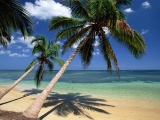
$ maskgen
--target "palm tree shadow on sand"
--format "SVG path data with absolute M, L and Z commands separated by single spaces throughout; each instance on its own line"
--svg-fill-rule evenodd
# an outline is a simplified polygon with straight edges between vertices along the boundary
M 53 93 L 47 98 L 47 102 L 45 103 L 44 103 L 43 107 L 48 107 L 53 106 L 53 108 L 46 113 L 39 117 L 40 120 L 41 120 L 51 113 L 53 112 L 57 115 L 59 116 L 66 117 L 70 114 L 72 113 L 76 116 L 81 116 L 86 117 L 93 120 L 93 118 L 87 114 L 86 113 L 85 109 L 88 110 L 95 111 L 93 112 L 98 112 L 106 114 L 110 114 L 110 113 L 102 109 L 96 107 L 101 106 L 103 106 L 116 107 L 114 106 L 103 103 L 107 101 L 103 99 L 94 98 L 89 95 L 80 95 L 80 93 L 73 93 L 63 94 Z
M 34 89 L 30 89 L 32 90 L 25 90 L 21 92 L 25 92 L 25 94 L 24 95 L 20 97 L 6 102 L 2 103 L 0 103 L 0 106 L 5 104 L 13 102 L 19 100 L 28 96 L 37 94 L 42 92 L 42 90 Z

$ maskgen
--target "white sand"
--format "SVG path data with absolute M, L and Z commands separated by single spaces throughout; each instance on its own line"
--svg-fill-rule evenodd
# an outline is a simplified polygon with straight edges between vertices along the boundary
M 97 107 L 99 108 L 106 111 L 110 113 L 111 114 L 106 114 L 88 110 L 84 109 L 83 110 L 84 113 L 93 118 L 96 120 L 160 120 L 160 102 L 157 100 L 138 99 L 118 98 L 107 98 L 105 104 L 111 105 L 116 107 L 104 106 Z M 33 95 L 27 96 L 17 100 L 14 99 L 16 99 L 22 97 L 25 93 L 20 90 L 15 89 L 11 91 L 8 94 L 2 98 L 0 102 L 0 109 L 3 110 L 14 111 L 21 112 L 25 110 L 33 101 L 36 97 L 36 95 Z M 88 120 L 90 119 L 83 116 L 76 116 L 72 114 L 70 114 L 66 117 L 59 116 L 54 112 L 52 112 L 46 116 L 43 120 L 50 120 L 54 119 L 55 120 Z M 43 115 L 53 108 L 55 107 L 53 106 L 52 106 L 45 108 L 43 107 L 40 112 L 39 117 Z M 0 88 L 0 92 L 1 91 L 5 88 L 1 86 Z M 7 101 L 12 101 L 10 100 L 16 100 L 11 102 L 9 102 Z M 91 96 L 94 98 L 96 98 L 96 96 Z M 4 103 L 7 102 L 8 102 L 9 103 Z M 105 98 L 100 98 L 103 99 Z

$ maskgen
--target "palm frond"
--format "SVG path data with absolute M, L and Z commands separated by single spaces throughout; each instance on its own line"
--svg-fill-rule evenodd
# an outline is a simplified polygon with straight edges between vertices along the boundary
M 2 36 L 0 34 L 0 44 L 2 44 L 4 48 L 7 48 L 7 43 L 6 39 Z
M 55 61 L 55 62 L 59 64 L 60 67 L 62 67 L 64 63 L 65 62 L 61 59 L 57 57 L 53 57 L 52 55 L 51 59 Z
M 92 37 L 89 39 L 88 40 L 82 47 L 79 52 L 81 57 L 80 57 L 82 61 L 82 66 L 83 64 L 84 69 L 89 65 L 93 56 L 94 47 L 93 44 L 95 42 L 95 38 L 93 37 Z
M 119 76 L 120 74 L 119 75 L 120 70 L 119 72 L 118 62 L 115 54 L 109 42 L 109 40 L 104 33 L 103 31 L 100 37 L 99 35 L 100 41 L 100 43 L 99 48 L 101 52 L 102 53 L 105 60 L 108 66 L 108 70 L 112 70 L 112 62 L 113 62 L 115 66 Z
M 0 20 L 0 24 L 11 29 L 11 30 L 20 31 L 23 35 L 24 37 L 28 35 L 31 35 L 33 32 L 33 23 L 32 19 L 31 19 L 28 11 L 21 5 L 19 1 L 15 0 L 0 0 L 0 14 L 1 18 Z
M 68 4 L 69 2 L 69 7 L 70 7 L 72 11 L 71 12 L 72 15 L 78 17 L 78 18 L 81 17 L 89 19 L 91 19 L 91 17 L 89 13 L 91 12 L 89 12 L 90 10 L 89 5 L 92 3 L 88 0 L 87 1 L 79 0 L 69 0 Z
M 76 25 L 78 26 L 71 27 L 67 29 L 64 29 L 56 33 L 56 36 L 55 36 L 57 40 L 63 39 L 67 39 L 71 36 L 75 34 L 82 29 L 85 25 Z
M 40 65 L 37 70 L 34 78 L 36 85 L 37 89 L 40 85 L 41 83 L 41 81 L 43 78 L 44 71 L 44 67 L 43 64 L 40 64 Z
M 51 75 L 52 71 L 53 72 L 54 65 L 48 58 L 45 62 L 45 63 L 47 66 Z
M 34 65 L 37 60 L 38 60 L 37 56 L 36 58 L 32 60 L 25 70 L 26 71 L 30 69 L 33 65 L 33 63 Z
M 48 56 L 53 56 L 57 57 L 59 55 L 59 51 L 60 47 L 58 44 L 54 43 L 53 43 L 49 46 L 48 47 Z
M 41 44 L 39 43 L 44 44 L 45 47 L 47 45 L 47 41 L 45 37 L 42 35 L 38 35 L 31 41 L 31 45 L 33 43 Z
M 64 28 L 72 27 L 78 25 L 79 25 L 85 22 L 85 19 L 81 18 L 70 18 L 62 16 L 56 16 L 58 17 L 53 17 L 50 21 L 49 26 L 49 30 L 60 29 L 63 27 Z
M 84 28 L 80 31 L 66 40 L 62 48 L 63 48 L 62 54 L 64 54 L 69 47 L 70 49 L 73 45 L 75 43 L 83 39 L 84 37 L 84 35 L 85 37 L 87 33 L 89 33 L 91 27 L 89 26 L 85 28 Z
M 117 39 L 119 43 L 120 43 L 128 49 L 135 57 L 136 58 L 141 58 L 144 53 L 145 55 L 145 52 L 146 46 L 143 38 L 139 33 L 134 30 L 130 29 L 132 28 L 123 29 L 121 29 L 125 27 L 122 27 L 119 31 L 111 29 L 113 30 L 110 31 L 112 36 Z
M 115 0 L 116 6 L 119 10 L 120 9 L 126 6 L 131 5 L 132 1 L 133 0 Z
M 56 44 L 57 43 L 52 43 L 50 47 L 50 48 L 56 50 L 57 52 L 60 48 L 60 45 Z
M 32 50 L 32 54 L 33 54 L 41 52 L 45 53 L 46 51 L 45 47 L 47 47 L 43 45 L 45 44 L 35 44 L 35 45 Z

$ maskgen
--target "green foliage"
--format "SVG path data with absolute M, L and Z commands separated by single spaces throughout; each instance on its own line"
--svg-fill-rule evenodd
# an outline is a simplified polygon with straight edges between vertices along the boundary
M 10 42 L 11 40 L 11 32 L 14 30 L 19 32 L 20 31 L 24 37 L 25 37 L 32 34 L 33 32 L 33 22 L 29 15 L 29 12 L 20 4 L 18 0 L 0 0 L 0 42 L 6 49 L 7 47 L 7 42 Z
M 79 42 L 80 44 L 84 43 L 84 44 L 80 49 L 79 51 L 82 62 L 82 64 L 85 68 L 89 65 L 91 60 L 93 56 L 93 53 L 95 49 L 94 43 L 99 40 L 100 45 L 98 46 L 105 60 L 107 65 L 107 69 L 111 71 L 112 69 L 112 65 L 113 63 L 118 73 L 119 76 L 119 71 L 118 62 L 115 54 L 112 48 L 110 43 L 109 38 L 105 32 L 104 28 L 107 28 L 109 32 L 110 36 L 111 36 L 130 51 L 136 58 L 141 58 L 142 55 L 145 54 L 145 43 L 141 35 L 136 31 L 131 28 L 130 27 L 125 21 L 125 15 L 123 11 L 122 12 L 122 8 L 128 5 L 131 5 L 131 0 L 70 0 L 66 3 L 71 9 L 72 16 L 71 18 L 63 17 L 60 16 L 52 18 L 50 22 L 50 30 L 59 29 L 59 31 L 56 35 L 57 40 L 64 39 L 65 39 L 65 41 L 63 47 L 63 52 L 61 53 L 64 53 L 70 48 L 74 45 L 72 44 Z
M 26 70 L 27 70 L 33 66 L 36 62 L 39 62 L 39 67 L 36 72 L 35 76 L 36 86 L 39 87 L 42 79 L 43 79 L 43 75 L 46 67 L 48 69 L 51 74 L 52 72 L 54 67 L 54 63 L 51 61 L 57 62 L 61 67 L 64 63 L 64 61 L 59 58 L 58 59 L 58 54 L 60 46 L 57 44 L 53 42 L 55 41 L 47 41 L 47 40 L 44 36 L 40 35 L 37 35 L 39 36 L 35 36 L 37 37 L 31 41 L 32 44 L 35 43 L 34 48 L 33 46 L 32 54 L 37 54 L 35 53 L 41 54 L 33 60 L 32 61 L 29 65 Z

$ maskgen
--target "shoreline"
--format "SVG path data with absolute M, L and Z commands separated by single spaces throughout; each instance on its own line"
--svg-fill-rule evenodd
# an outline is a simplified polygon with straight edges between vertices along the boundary
M 106 101 L 104 102 L 96 100 L 98 102 L 106 104 L 106 106 L 93 106 L 95 107 L 105 111 L 109 113 L 110 114 L 99 113 L 101 112 L 82 109 L 85 112 L 83 113 L 88 115 L 96 120 L 119 120 L 123 119 L 132 120 L 156 120 L 160 119 L 160 110 L 159 105 L 160 107 L 160 101 L 156 100 L 139 99 L 135 99 L 119 97 L 116 98 L 112 97 L 105 97 L 107 96 L 102 97 L 94 96 L 89 96 L 93 99 L 102 99 Z M 24 111 L 33 101 L 36 97 L 36 89 L 35 91 L 27 89 L 29 90 L 25 92 L 20 87 L 16 87 L 15 89 L 11 91 L 5 96 L 1 99 L 0 104 L 0 110 L 3 110 L 20 112 Z M 78 120 L 78 119 L 85 120 L 89 120 L 89 118 L 82 116 L 76 116 L 72 113 L 66 116 L 61 116 L 57 115 L 55 111 L 49 114 L 44 117 L 45 113 L 46 115 L 50 110 L 55 108 L 56 107 L 51 104 L 48 106 L 44 106 L 41 110 L 39 117 L 43 118 L 44 116 L 43 120 L 49 120 L 53 118 L 55 119 L 62 120 L 73 120 L 71 119 Z M 56 93 L 58 94 L 53 94 L 53 96 L 56 95 L 62 99 L 61 97 L 65 95 L 66 99 L 71 94 L 64 94 Z M 4 86 L 0 86 L 0 91 L 1 91 L 6 88 Z M 32 92 L 35 94 L 31 94 L 27 96 L 23 96 L 27 93 L 31 93 Z M 46 100 L 46 103 L 50 101 Z M 77 95 L 80 96 L 84 96 L 82 95 Z M 72 100 L 74 101 L 74 97 Z M 55 102 L 53 101 L 51 101 L 51 102 Z

